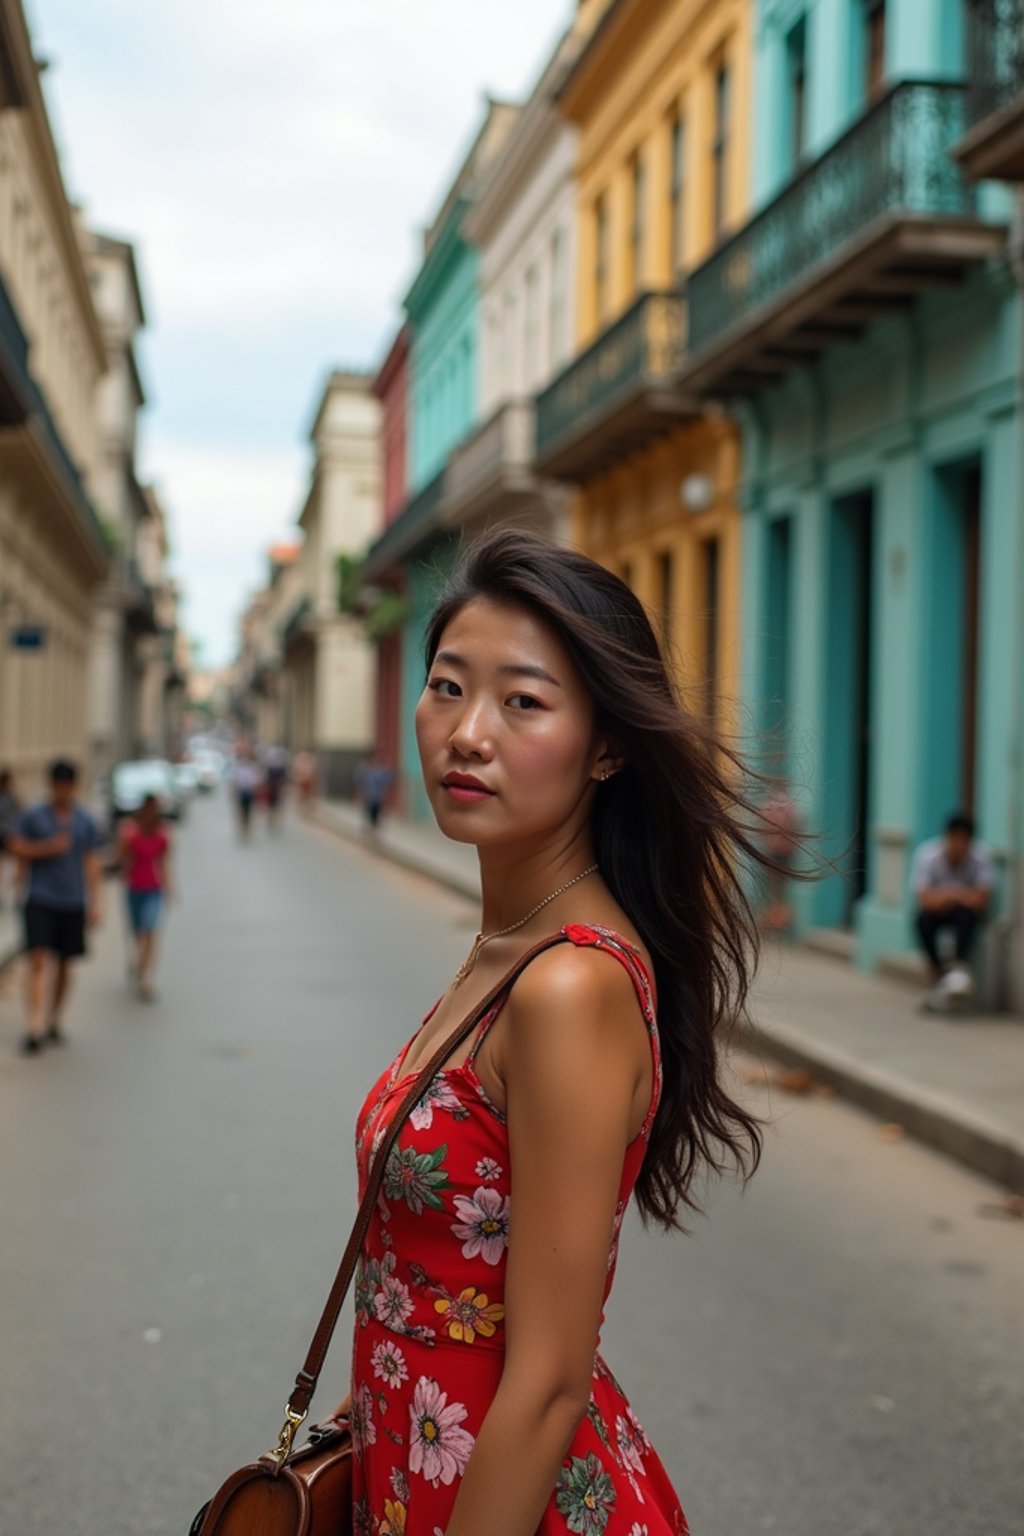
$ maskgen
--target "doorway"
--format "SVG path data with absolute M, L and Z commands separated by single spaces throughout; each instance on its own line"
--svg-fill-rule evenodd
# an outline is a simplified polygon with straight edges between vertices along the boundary
M 927 609 L 925 619 L 924 692 L 922 715 L 922 789 L 915 830 L 918 837 L 936 836 L 945 817 L 956 809 L 976 811 L 979 692 L 979 629 L 982 522 L 982 464 L 975 458 L 937 469 L 934 478 L 926 576 Z
M 869 885 L 874 698 L 872 681 L 875 628 L 875 584 L 874 571 L 875 511 L 873 491 L 866 489 L 836 500 L 831 510 L 829 550 L 829 601 L 827 623 L 827 683 L 825 749 L 827 826 L 844 875 L 824 882 L 822 889 L 823 920 L 830 926 L 852 927 L 856 906 Z

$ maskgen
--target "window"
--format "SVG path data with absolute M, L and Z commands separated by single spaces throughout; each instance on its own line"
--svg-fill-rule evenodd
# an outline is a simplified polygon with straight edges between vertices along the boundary
M 703 657 L 704 661 L 704 689 L 705 711 L 709 720 L 715 718 L 719 688 L 719 648 L 718 644 L 720 593 L 720 547 L 718 538 L 711 538 L 704 542 L 702 553 L 702 607 L 704 631 Z
M 599 323 L 605 319 L 608 310 L 609 290 L 609 225 L 607 195 L 602 193 L 596 200 L 594 208 L 595 256 L 595 297 L 596 317 Z
M 550 250 L 550 314 L 549 319 L 550 331 L 547 365 L 550 371 L 561 361 L 566 349 L 565 333 L 566 315 L 566 280 L 565 239 L 561 229 L 556 229 L 552 236 Z
M 670 218 L 669 243 L 669 268 L 673 277 L 683 271 L 684 262 L 684 205 L 685 183 L 685 133 L 683 117 L 678 111 L 670 120 L 669 134 L 670 142 L 670 175 L 669 196 Z
M 524 383 L 526 391 L 532 390 L 536 385 L 539 373 L 539 321 L 538 302 L 539 296 L 537 267 L 532 264 L 527 271 L 525 284 L 524 365 L 525 370 Z
M 630 285 L 634 292 L 642 288 L 645 279 L 646 197 L 645 163 L 642 153 L 638 150 L 633 158 L 631 166 L 631 202 L 630 255 Z
M 869 102 L 876 100 L 884 88 L 885 80 L 886 24 L 885 0 L 864 0 L 864 95 Z
M 728 67 L 723 61 L 716 70 L 714 86 L 714 135 L 712 145 L 712 225 L 714 237 L 720 239 L 725 226 L 730 115 L 730 80 Z
M 669 648 L 672 640 L 672 624 L 674 593 L 674 562 L 672 550 L 660 552 L 658 559 L 658 599 L 662 647 Z
M 802 18 L 791 30 L 786 39 L 786 59 L 788 91 L 788 168 L 792 169 L 799 165 L 803 157 L 805 145 L 806 90 L 806 18 Z

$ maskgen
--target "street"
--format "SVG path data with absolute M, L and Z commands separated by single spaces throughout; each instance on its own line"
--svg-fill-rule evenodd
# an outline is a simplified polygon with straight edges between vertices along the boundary
M 20 997 L 11 971 L 0 982 L 0 1217 L 2 1221 L 0 1526 L 5 1536 L 183 1536 L 197 1507 L 236 1465 L 270 1448 L 353 1215 L 352 1124 L 366 1087 L 410 1033 L 468 947 L 476 916 L 467 902 L 289 817 L 278 836 L 257 825 L 251 845 L 239 846 L 224 798 L 194 803 L 177 848 L 181 901 L 171 912 L 155 1005 L 137 1003 L 126 988 L 123 914 L 112 882 L 94 958 L 79 971 L 65 1051 L 19 1059 Z M 984 1212 L 1000 1191 L 835 1100 L 789 1097 L 747 1084 L 744 1090 L 772 1120 L 763 1167 L 746 1194 L 719 1189 L 690 1237 L 644 1236 L 637 1222 L 627 1231 L 602 1347 L 675 1480 L 695 1536 L 782 1531 L 788 1536 L 1020 1536 L 1024 1503 L 1024 1226 Z M 327 1410 L 346 1392 L 348 1308 L 312 1414 Z

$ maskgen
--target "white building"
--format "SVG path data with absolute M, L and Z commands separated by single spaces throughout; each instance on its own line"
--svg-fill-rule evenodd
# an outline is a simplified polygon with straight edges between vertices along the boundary
M 354 767 L 373 744 L 373 655 L 359 619 L 339 612 L 339 558 L 358 560 L 378 530 L 380 514 L 380 404 L 371 392 L 369 375 L 336 371 L 329 376 L 310 434 L 314 449 L 312 481 L 299 521 L 305 539 L 288 581 L 290 608 L 280 631 L 289 699 L 289 746 L 293 749 L 316 752 L 320 792 L 334 797 L 352 794 Z
M 560 43 L 518 118 L 466 221 L 465 232 L 481 256 L 481 428 L 452 455 L 446 487 L 446 521 L 463 527 L 509 516 L 565 534 L 565 496 L 559 488 L 538 481 L 531 468 L 534 442 L 533 397 L 561 370 L 572 355 L 574 341 L 577 204 L 575 183 L 576 131 L 559 116 L 555 95 L 578 46 L 578 34 L 570 33 Z
M 67 198 L 20 0 L 0 0 L 0 762 L 15 769 L 21 793 L 31 795 L 41 786 L 47 763 L 57 754 L 83 760 L 87 739 L 86 706 L 93 591 L 104 578 L 109 564 L 103 534 L 93 510 L 100 478 L 99 431 L 94 409 L 97 386 L 106 364 L 106 353 L 73 214 Z
M 107 368 L 95 395 L 100 450 L 95 479 L 95 496 L 112 556 L 109 579 L 95 596 L 89 694 L 89 772 L 94 779 L 107 773 L 116 761 L 138 755 L 142 749 L 141 730 L 143 682 L 150 642 L 159 636 L 154 583 L 147 579 L 139 559 L 150 508 L 136 473 L 137 419 L 146 400 L 135 356 L 135 341 L 146 320 L 133 250 L 129 243 L 87 231 L 83 236 L 94 300 L 102 322 Z

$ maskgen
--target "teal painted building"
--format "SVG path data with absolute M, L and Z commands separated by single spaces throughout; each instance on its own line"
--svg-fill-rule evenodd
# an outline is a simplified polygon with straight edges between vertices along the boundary
M 990 999 L 1024 1006 L 1019 903 L 1024 613 L 1021 267 L 1011 259 L 1013 195 L 1005 185 L 970 178 L 963 152 L 977 110 L 961 0 L 761 0 L 757 14 L 753 164 L 758 210 L 689 280 L 690 354 L 683 387 L 731 401 L 743 430 L 743 674 L 749 717 L 767 738 L 766 760 L 790 782 L 827 853 L 843 860 L 846 872 L 797 889 L 797 923 L 870 968 L 912 949 L 909 865 L 913 849 L 959 805 L 972 810 L 1001 870 L 998 914 L 987 926 L 979 962 Z
M 368 582 L 395 586 L 405 596 L 405 618 L 401 637 L 399 801 L 406 816 L 426 821 L 432 814 L 422 786 L 412 718 L 424 685 L 423 647 L 430 616 L 455 558 L 456 541 L 445 529 L 443 520 L 446 473 L 451 453 L 475 430 L 479 420 L 480 299 L 479 254 L 463 236 L 463 224 L 488 171 L 515 121 L 516 107 L 491 100 L 483 124 L 450 189 L 437 218 L 424 237 L 423 260 L 404 301 L 410 336 L 406 433 L 408 501 L 369 551 L 364 570 Z

